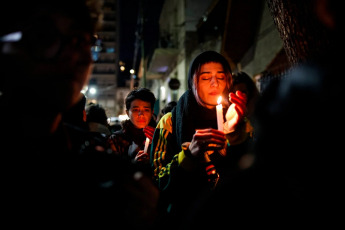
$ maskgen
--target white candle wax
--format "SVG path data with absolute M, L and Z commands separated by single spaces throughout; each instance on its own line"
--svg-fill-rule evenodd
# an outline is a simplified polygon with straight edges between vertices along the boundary
M 147 153 L 148 148 L 150 141 L 150 140 L 147 136 L 146 138 L 144 150 L 144 153 Z
M 218 130 L 223 131 L 223 122 L 224 124 L 223 115 L 223 107 L 221 103 L 222 97 L 220 96 L 217 101 L 218 105 L 216 107 L 217 114 L 217 118 Z

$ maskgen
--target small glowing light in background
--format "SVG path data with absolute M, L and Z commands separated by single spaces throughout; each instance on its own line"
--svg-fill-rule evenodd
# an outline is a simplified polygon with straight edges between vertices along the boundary
M 134 74 L 135 73 L 134 69 L 131 69 L 130 72 L 130 74 Z
M 129 119 L 129 116 L 128 118 L 127 114 L 123 115 L 119 115 L 119 120 L 121 121 Z
M 164 100 L 166 97 L 166 88 L 163 86 L 160 87 L 161 93 L 161 98 Z
M 89 90 L 89 93 L 93 95 L 97 93 L 97 89 L 95 87 L 91 87 Z
M 120 66 L 120 69 L 122 72 L 125 71 L 125 66 Z
M 99 54 L 102 50 L 102 41 L 97 34 L 94 34 L 93 37 L 95 40 L 95 42 L 91 48 L 92 56 L 93 61 L 98 61 L 99 55 L 101 54 Z
M 115 52 L 115 48 L 111 47 L 107 47 L 106 50 L 107 53 L 114 53 Z

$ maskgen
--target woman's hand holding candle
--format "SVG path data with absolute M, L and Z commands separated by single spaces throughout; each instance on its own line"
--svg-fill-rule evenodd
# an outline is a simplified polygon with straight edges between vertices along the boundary
M 231 103 L 232 103 L 228 109 L 225 118 L 226 116 L 226 121 L 224 124 L 224 133 L 229 133 L 233 132 L 238 124 L 243 118 L 245 114 L 246 110 L 246 106 L 247 98 L 246 94 L 245 94 L 240 91 L 236 91 L 236 94 L 231 92 L 229 95 L 229 99 Z
M 204 159 L 204 153 L 207 151 L 211 151 L 220 150 L 224 148 L 226 144 L 226 140 L 225 136 L 223 132 L 215 129 L 209 128 L 207 129 L 197 129 L 194 135 L 193 136 L 192 141 L 188 144 L 188 148 L 192 156 L 202 159 Z

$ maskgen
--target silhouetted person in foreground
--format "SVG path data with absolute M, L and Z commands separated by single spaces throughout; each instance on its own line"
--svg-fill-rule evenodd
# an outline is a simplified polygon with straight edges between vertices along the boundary
M 319 56 L 298 65 L 287 72 L 283 78 L 271 82 L 264 92 L 256 110 L 256 127 L 257 141 L 256 145 L 258 185 L 258 202 L 267 208 L 260 215 L 262 221 L 270 223 L 268 219 L 276 220 L 272 224 L 278 222 L 287 225 L 312 228 L 319 227 L 333 228 L 341 223 L 342 217 L 337 208 L 343 198 L 344 190 L 342 185 L 344 170 L 344 164 L 342 158 L 344 135 L 340 130 L 344 130 L 344 123 L 338 119 L 339 109 L 345 99 L 343 90 L 345 83 L 342 69 L 344 59 L 340 54 L 344 54 L 344 15 L 338 2 L 331 0 L 317 0 L 315 4 L 315 12 L 319 20 L 324 23 L 331 41 L 327 49 L 321 52 Z M 258 214 L 260 209 L 256 207 Z
M 99 1 L 70 0 L 42 1 L 20 1 L 7 1 L 2 4 L 0 44 L 1 58 L 0 80 L 1 162 L 2 174 L 1 181 L 2 189 L 1 204 L 3 225 L 17 227 L 49 228 L 66 226 L 82 228 L 96 225 L 100 228 L 104 226 L 116 227 L 125 224 L 129 227 L 147 228 L 152 226 L 155 216 L 155 206 L 158 194 L 150 179 L 134 171 L 101 143 L 93 143 L 94 139 L 85 135 L 85 145 L 76 151 L 71 145 L 70 134 L 79 130 L 64 124 L 64 114 L 81 100 L 80 91 L 88 81 L 92 66 L 91 49 L 93 42 L 93 36 L 100 26 L 101 16 Z

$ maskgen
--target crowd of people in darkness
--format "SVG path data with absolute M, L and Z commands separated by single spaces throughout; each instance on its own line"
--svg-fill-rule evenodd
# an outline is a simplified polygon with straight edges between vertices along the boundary
M 251 77 L 244 71 L 233 72 L 225 56 L 214 50 L 201 51 L 190 64 L 188 74 L 188 88 L 177 101 L 167 103 L 157 116 L 153 113 L 156 98 L 149 88 L 135 87 L 124 99 L 128 120 L 123 121 L 115 131 L 109 124 L 105 109 L 100 104 L 87 104 L 85 95 L 79 92 L 88 83 L 93 62 L 91 50 L 94 34 L 102 28 L 101 0 L 39 0 L 22 2 L 21 8 L 13 1 L 3 1 L 5 12 L 1 13 L 0 47 L 1 55 L 0 84 L 2 192 L 1 205 L 4 225 L 21 228 L 88 227 L 102 228 L 122 226 L 141 229 L 177 229 L 214 228 L 237 226 L 281 227 L 288 226 L 316 227 L 325 224 L 330 227 L 341 222 L 341 207 L 343 166 L 340 158 L 343 138 L 341 132 L 344 125 L 333 110 L 341 105 L 343 97 L 342 90 L 344 81 L 341 72 L 344 35 L 341 31 L 345 28 L 337 2 L 333 0 L 317 0 L 318 17 L 328 31 L 332 42 L 327 50 L 318 57 L 291 69 L 278 81 L 273 81 L 260 93 Z M 218 116 L 218 105 L 222 106 Z

